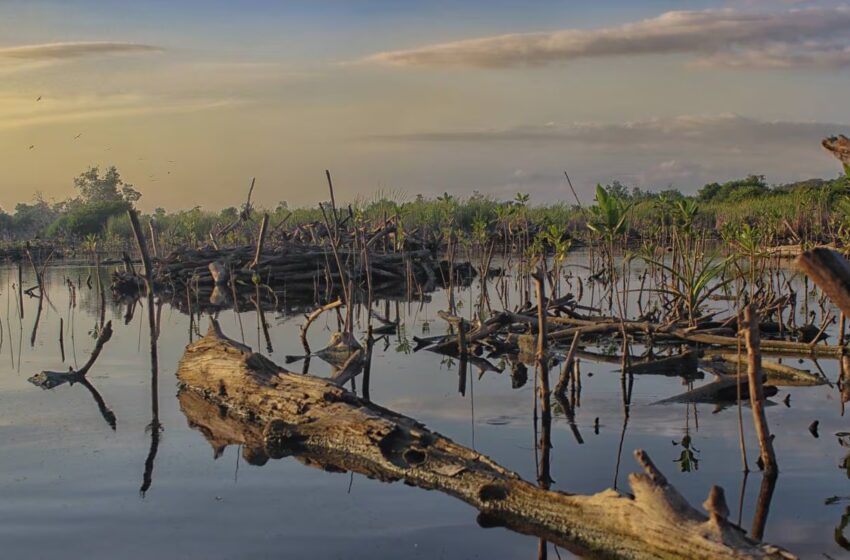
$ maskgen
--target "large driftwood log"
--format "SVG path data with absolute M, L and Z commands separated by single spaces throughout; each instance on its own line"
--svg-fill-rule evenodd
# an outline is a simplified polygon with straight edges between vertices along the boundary
M 846 315 L 850 315 L 850 262 L 835 250 L 823 248 L 815 248 L 800 255 L 797 260 L 797 266 L 815 282 L 838 308 Z
M 827 138 L 822 141 L 822 146 L 826 149 L 843 164 L 846 166 L 850 166 L 850 139 L 843 135 L 840 135 Z
M 547 539 L 577 552 L 612 558 L 684 558 L 693 559 L 794 558 L 789 553 L 771 545 L 756 543 L 724 518 L 721 507 L 713 508 L 709 518 L 691 507 L 641 451 L 635 453 L 645 472 L 629 476 L 634 497 L 610 490 L 586 497 L 541 489 L 475 451 L 459 445 L 413 420 L 367 401 L 324 379 L 287 372 L 266 358 L 223 336 L 219 329 L 211 328 L 207 336 L 188 346 L 177 370 L 182 392 L 192 392 L 219 408 L 220 418 L 229 418 L 245 426 L 224 441 L 251 436 L 252 454 L 273 458 L 294 454 L 326 466 L 349 470 L 385 481 L 401 480 L 422 488 L 439 490 L 462 500 L 481 511 L 483 520 Z M 207 424 L 208 439 L 215 441 L 214 426 Z M 189 418 L 200 427 L 202 420 Z

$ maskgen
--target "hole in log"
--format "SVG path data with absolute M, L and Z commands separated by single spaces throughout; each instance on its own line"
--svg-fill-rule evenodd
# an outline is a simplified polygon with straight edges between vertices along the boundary
M 298 434 L 287 424 L 281 420 L 272 420 L 266 427 L 264 431 L 264 438 L 265 452 L 270 457 L 274 459 L 280 459 L 290 455 L 298 449 L 305 439 Z
M 384 458 L 396 466 L 403 468 L 408 468 L 410 464 L 405 456 L 406 452 L 411 451 L 410 447 L 413 441 L 408 431 L 402 429 L 396 426 L 379 441 L 378 446 Z
M 227 396 L 227 392 L 226 387 L 222 379 L 219 382 L 218 395 L 221 397 L 225 397 Z
M 425 462 L 426 458 L 426 454 L 423 450 L 415 449 L 411 448 L 406 450 L 403 454 L 403 458 L 408 465 L 413 466 L 419 465 Z
M 479 497 L 483 502 L 498 501 L 505 500 L 508 496 L 508 490 L 503 486 L 496 484 L 486 484 L 479 489 Z

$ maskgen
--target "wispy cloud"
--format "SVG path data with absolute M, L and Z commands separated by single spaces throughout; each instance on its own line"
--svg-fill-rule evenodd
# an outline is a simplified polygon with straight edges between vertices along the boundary
M 850 66 L 850 45 L 806 43 L 801 45 L 775 45 L 738 51 L 720 52 L 703 58 L 695 62 L 696 67 L 720 67 L 750 69 L 819 68 L 839 69 Z
M 186 113 L 232 106 L 241 103 L 233 99 L 196 98 L 175 99 L 139 94 L 123 94 L 119 95 L 82 95 L 57 99 L 46 99 L 36 104 L 31 98 L 15 96 L 0 96 L 0 129 L 5 129 L 101 119 L 156 114 L 167 114 Z
M 684 115 L 673 117 L 647 119 L 622 123 L 549 123 L 538 125 L 523 125 L 505 129 L 433 131 L 371 136 L 372 140 L 427 142 L 525 142 L 570 143 L 607 148 L 627 146 L 632 150 L 655 150 L 668 146 L 698 146 L 733 152 L 761 150 L 765 146 L 775 146 L 779 143 L 795 145 L 805 142 L 817 147 L 822 137 L 847 129 L 850 125 L 837 125 L 828 123 L 785 121 L 767 121 L 730 114 L 713 115 Z
M 748 60 L 759 66 L 777 66 L 778 57 L 771 65 L 766 62 L 766 54 L 783 48 L 789 64 L 842 65 L 847 56 L 837 56 L 850 36 L 850 7 L 840 6 L 803 8 L 776 12 L 756 12 L 728 9 L 698 11 L 670 11 L 653 18 L 616 26 L 593 29 L 567 29 L 549 32 L 510 34 L 429 45 L 418 48 L 381 52 L 368 57 L 364 61 L 403 66 L 445 66 L 495 68 L 534 66 L 586 58 L 664 54 L 691 54 L 708 59 L 715 66 L 726 63 L 732 66 L 743 66 Z M 819 45 L 811 46 L 810 41 L 819 41 Z
M 144 44 L 121 42 L 59 42 L 7 47 L 0 47 L 0 59 L 25 60 L 50 60 L 76 58 L 96 55 L 134 53 L 153 53 L 163 51 L 160 47 Z
M 819 146 L 824 137 L 850 129 L 850 125 L 815 122 L 761 120 L 732 114 L 714 114 L 653 118 L 621 123 L 550 123 L 518 126 L 504 129 L 426 131 L 368 137 L 374 142 L 415 143 L 417 151 L 430 157 L 469 158 L 471 154 L 485 154 L 492 159 L 491 173 L 481 180 L 482 188 L 499 195 L 521 190 L 546 200 L 563 190 L 562 170 L 566 167 L 580 192 L 590 192 L 590 185 L 616 179 L 630 185 L 661 189 L 670 184 L 690 191 L 707 182 L 727 180 L 753 173 L 762 173 L 779 182 L 815 177 L 833 177 L 838 171 L 835 161 Z
M 51 66 L 58 63 L 91 57 L 104 56 L 138 54 L 152 54 L 164 51 L 161 47 L 145 44 L 122 42 L 90 42 L 62 42 L 0 47 L 0 75 L 27 70 L 33 70 Z

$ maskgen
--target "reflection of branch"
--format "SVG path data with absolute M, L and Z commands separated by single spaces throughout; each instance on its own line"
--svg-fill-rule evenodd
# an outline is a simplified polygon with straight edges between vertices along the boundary
M 29 378 L 29 382 L 45 390 L 49 390 L 67 383 L 71 385 L 75 383 L 80 383 L 90 392 L 96 403 L 101 414 L 112 429 L 116 429 L 117 420 L 115 414 L 108 406 L 98 391 L 88 380 L 86 375 L 98 357 L 105 343 L 110 340 L 112 335 L 111 320 L 102 329 L 95 346 L 86 364 L 78 370 L 70 369 L 66 372 L 43 371 Z
M 572 405 L 566 397 L 563 394 L 555 393 L 553 395 L 556 401 L 560 406 L 563 411 L 569 426 L 578 444 L 583 444 L 584 442 L 575 420 L 575 411 Z
M 84 376 L 79 379 L 80 384 L 86 388 L 91 394 L 95 401 L 104 420 L 108 423 L 113 430 L 116 430 L 117 423 L 117 419 L 115 414 L 108 406 L 98 391 Z
M 157 343 L 159 332 L 159 320 L 162 301 L 157 312 L 154 311 L 155 299 L 152 263 L 148 253 L 146 241 L 138 220 L 138 215 L 134 209 L 129 209 L 128 214 L 139 251 L 142 257 L 147 295 L 147 306 L 149 329 L 151 365 L 151 398 L 152 418 L 149 428 L 151 432 L 151 446 L 145 462 L 143 481 L 140 492 L 143 497 L 151 486 L 154 463 L 159 443 L 161 426 L 159 420 L 158 383 L 158 350 Z
M 44 293 L 43 289 L 39 287 L 39 292 L 37 312 L 31 335 L 31 347 L 34 347 L 43 307 Z
M 775 472 L 770 472 L 766 471 L 763 476 L 755 512 L 751 532 L 752 537 L 757 540 L 762 540 L 766 524 L 772 498 L 775 488 L 778 476 Z
M 838 526 L 837 525 L 834 531 L 834 541 L 843 549 L 850 551 L 850 540 L 844 536 L 844 531 L 850 524 L 850 505 L 844 511 Z
M 84 377 L 97 359 L 104 345 L 111 339 L 112 331 L 111 320 L 102 328 L 95 345 L 86 364 L 81 368 L 77 370 L 70 369 L 66 372 L 43 371 L 33 376 L 28 381 L 44 389 L 50 389 L 68 382 L 75 382 Z
M 161 432 L 161 427 L 158 421 L 154 421 L 147 428 L 151 434 L 151 444 L 144 464 L 143 481 L 139 491 L 141 496 L 144 497 L 146 493 L 151 487 L 155 460 L 158 450 Z

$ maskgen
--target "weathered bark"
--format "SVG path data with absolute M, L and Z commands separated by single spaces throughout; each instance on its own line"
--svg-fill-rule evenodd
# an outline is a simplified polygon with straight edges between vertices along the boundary
M 661 474 L 642 450 L 635 453 L 645 472 L 629 476 L 634 497 L 611 490 L 587 497 L 540 489 L 484 456 L 429 430 L 416 421 L 366 401 L 328 381 L 288 372 L 264 357 L 211 329 L 207 336 L 188 346 L 177 370 L 186 411 L 186 402 L 203 403 L 186 392 L 201 396 L 213 406 L 188 417 L 214 444 L 245 443 L 249 453 L 260 462 L 292 454 L 324 468 L 349 470 L 385 481 L 401 480 L 424 489 L 436 489 L 463 500 L 480 511 L 482 522 L 501 525 L 565 546 L 577 552 L 612 558 L 683 558 L 694 559 L 745 558 L 794 558 L 790 553 L 770 545 L 755 543 L 721 516 L 709 518 L 692 508 Z
M 799 256 L 796 262 L 798 267 L 804 271 L 845 315 L 850 314 L 850 262 L 835 250 L 823 248 L 817 248 L 806 252 Z
M 822 141 L 822 146 L 826 149 L 843 164 L 850 167 L 850 139 L 843 135 L 840 135 L 827 138 Z

